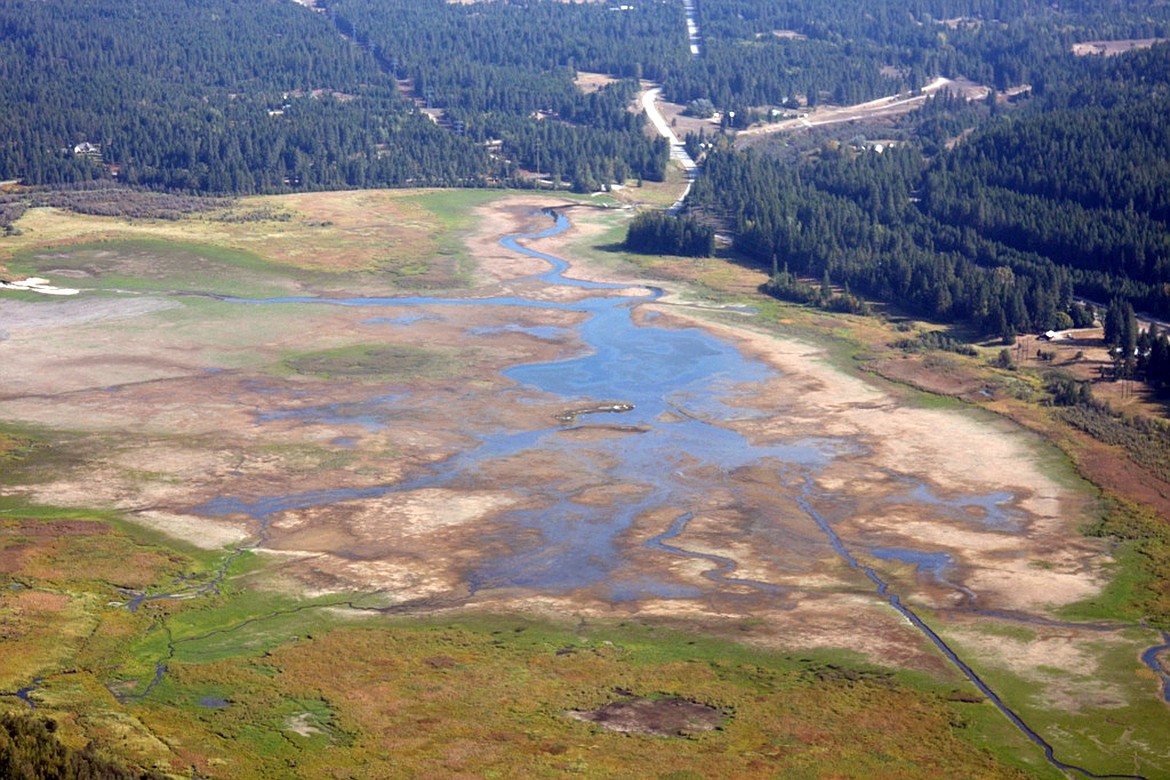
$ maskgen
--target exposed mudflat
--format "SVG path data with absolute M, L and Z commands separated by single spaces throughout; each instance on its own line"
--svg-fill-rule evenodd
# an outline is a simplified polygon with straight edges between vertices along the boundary
M 540 207 L 582 208 L 553 198 L 509 197 L 480 208 L 479 228 L 465 239 L 475 266 L 475 288 L 406 304 L 243 303 L 160 291 L 123 295 L 86 291 L 67 301 L 0 301 L 5 371 L 0 417 L 75 433 L 74 466 L 18 490 L 52 505 L 113 507 L 145 525 L 204 548 L 254 546 L 273 564 L 250 578 L 254 585 L 311 594 L 361 592 L 427 610 L 471 606 L 579 616 L 639 616 L 690 625 L 784 648 L 851 648 L 879 663 L 942 671 L 950 665 L 836 548 L 816 519 L 828 524 L 854 560 L 879 572 L 906 604 L 927 613 L 939 610 L 973 655 L 992 663 L 1005 644 L 981 632 L 988 620 L 1054 620 L 1058 608 L 1096 594 L 1106 582 L 1107 550 L 1079 535 L 1088 499 L 1047 475 L 1030 436 L 995 417 L 903 405 L 870 384 L 827 365 L 817 347 L 712 320 L 670 295 L 655 299 L 648 286 L 569 259 L 567 277 L 618 283 L 598 290 L 540 278 L 548 263 L 501 247 L 499 236 L 548 228 Z M 689 352 L 666 358 L 647 351 L 613 359 L 669 368 L 595 397 L 612 370 L 587 374 L 590 334 L 610 299 L 639 334 L 672 333 Z M 1010 650 L 1024 678 L 1060 657 L 1088 669 L 1101 635 L 1065 622 L 1058 638 Z M 1061 686 L 1062 707 L 1096 706 L 1118 696 L 1104 679 L 1094 686 Z M 298 282 L 298 294 L 342 299 L 367 294 L 353 276 L 341 276 L 322 291 Z M 563 258 L 573 232 L 521 243 Z M 150 257 L 109 257 L 120 277 L 150 270 Z M 569 395 L 545 389 L 580 369 L 582 390 Z M 674 370 L 684 383 L 655 395 L 654 388 Z M 46 263 L 69 270 L 68 251 L 57 247 Z M 747 367 L 736 373 L 701 373 L 707 364 Z M 103 261 L 88 257 L 85 272 L 100 280 Z
M 1043 611 L 1086 597 L 1101 586 L 1102 549 L 1075 536 L 1084 503 L 1043 474 L 1021 433 L 993 419 L 901 406 L 871 386 L 827 366 L 812 346 L 704 321 L 689 307 L 647 302 L 635 315 L 658 329 L 705 328 L 767 370 L 747 383 L 726 376 L 708 390 L 732 411 L 708 414 L 706 397 L 672 397 L 670 415 L 703 420 L 760 447 L 807 442 L 832 453 L 814 467 L 791 465 L 770 456 L 725 470 L 709 458 L 671 452 L 697 500 L 693 505 L 646 506 L 618 537 L 611 574 L 627 596 L 614 600 L 610 582 L 573 588 L 471 587 L 465 574 L 479 562 L 539 545 L 539 523 L 520 528 L 502 516 L 521 510 L 538 513 L 564 500 L 598 511 L 653 493 L 652 474 L 612 472 L 613 454 L 642 434 L 616 414 L 581 414 L 583 410 L 626 402 L 620 398 L 556 398 L 504 376 L 511 366 L 569 359 L 587 351 L 576 330 L 588 315 L 572 308 L 446 306 L 435 302 L 404 307 L 199 304 L 199 314 L 179 296 L 83 297 L 53 304 L 1 301 L 8 373 L 1 410 L 6 418 L 114 437 L 115 446 L 89 456 L 85 470 L 32 487 L 39 500 L 60 504 L 109 504 L 198 545 L 232 544 L 265 531 L 263 547 L 282 558 L 281 577 L 308 590 L 374 590 L 396 601 L 432 596 L 573 611 L 640 611 L 724 620 L 768 613 L 760 632 L 772 641 L 855 646 L 876 656 L 931 654 L 841 563 L 795 500 L 801 494 L 865 557 L 869 549 L 912 549 L 947 558 L 945 575 L 893 559 L 910 597 L 924 605 Z M 570 303 L 587 297 L 645 295 L 643 287 L 591 290 L 534 280 L 548 265 L 497 245 L 499 235 L 547 227 L 536 207 L 556 205 L 530 196 L 484 206 L 480 230 L 469 238 L 484 295 Z M 535 434 L 532 444 L 499 458 L 483 457 L 454 484 L 403 488 L 428 466 L 457 457 L 486 433 L 502 430 Z M 403 375 L 399 352 L 383 365 L 313 365 L 299 373 L 272 369 L 288 355 L 369 342 L 421 350 Z M 695 515 L 674 546 L 735 562 L 736 578 L 774 584 L 784 592 L 712 581 L 705 558 L 672 555 L 643 546 L 672 516 L 689 511 Z M 335 490 L 337 498 L 282 508 L 277 497 Z M 257 506 L 209 513 L 200 507 L 226 495 Z M 568 235 L 523 242 L 556 255 Z M 567 276 L 600 281 L 605 273 L 576 264 Z M 861 621 L 870 625 L 843 643 L 836 632 Z M 110 258 L 122 275 L 146 258 Z M 662 581 L 639 595 L 638 582 Z

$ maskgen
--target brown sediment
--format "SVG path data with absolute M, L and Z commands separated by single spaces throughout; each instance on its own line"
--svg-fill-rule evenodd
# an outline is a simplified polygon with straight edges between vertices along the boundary
M 615 574 L 637 586 L 637 575 L 692 589 L 687 597 L 646 596 L 617 603 L 596 587 L 552 595 L 511 588 L 470 593 L 466 573 L 488 559 L 520 549 L 540 536 L 536 529 L 500 531 L 504 513 L 550 507 L 549 485 L 583 505 L 614 508 L 652 489 L 632 473 L 613 482 L 601 442 L 644 430 L 592 420 L 555 432 L 574 441 L 569 460 L 553 460 L 537 448 L 480 463 L 475 480 L 273 514 L 262 549 L 274 565 L 250 581 L 313 593 L 376 592 L 397 603 L 420 599 L 559 614 L 628 615 L 700 626 L 762 644 L 791 647 L 848 647 L 880 661 L 935 669 L 942 666 L 935 651 L 830 549 L 799 501 L 829 515 L 843 542 L 861 558 L 873 547 L 921 549 L 949 554 L 955 565 L 941 584 L 903 564 L 883 563 L 906 600 L 925 609 L 969 606 L 972 592 L 979 607 L 1044 613 L 1097 592 L 1105 582 L 1105 549 L 1077 533 L 1087 502 L 1046 475 L 1027 435 L 1002 420 L 910 406 L 861 379 L 832 367 L 812 344 L 719 321 L 671 296 L 639 307 L 638 322 L 653 311 L 656 327 L 701 327 L 778 370 L 765 381 L 736 387 L 728 402 L 745 414 L 726 424 L 758 443 L 831 437 L 852 444 L 806 482 L 769 465 L 732 471 L 692 469 L 687 476 L 705 487 L 698 507 L 664 507 L 640 515 L 616 543 L 628 566 Z M 504 329 L 473 340 L 467 332 L 513 324 L 570 328 L 585 316 L 573 311 L 528 308 L 418 305 L 410 311 L 427 319 L 425 330 L 374 324 L 365 307 L 315 307 L 296 312 L 242 307 L 202 320 L 171 298 L 140 297 L 130 309 L 82 299 L 54 305 L 58 319 L 27 303 L 4 301 L 6 381 L 0 412 L 6 419 L 88 432 L 95 443 L 84 452 L 84 465 L 18 489 L 35 500 L 57 506 L 112 506 L 141 523 L 209 549 L 257 543 L 260 523 L 244 514 L 215 518 L 191 509 L 219 495 L 256 496 L 394 485 L 468 448 L 478 431 L 546 431 L 552 418 L 571 424 L 583 414 L 623 411 L 618 400 L 576 405 L 512 383 L 501 372 L 512 365 L 566 359 L 584 348 L 572 335 L 547 340 Z M 590 208 L 556 196 L 534 194 L 500 199 L 476 209 L 481 222 L 466 242 L 487 295 L 505 290 L 548 266 L 499 246 L 499 235 L 547 228 L 546 207 L 584 217 Z M 287 375 L 287 355 L 374 342 L 457 356 L 457 371 L 444 373 Z M 646 291 L 639 278 L 613 279 L 613 271 L 572 257 L 572 243 L 599 225 L 581 218 L 568 233 L 540 240 L 539 250 L 573 261 L 569 277 L 627 283 L 628 289 L 597 293 L 525 280 L 524 293 L 545 300 Z M 923 484 L 942 500 L 966 494 L 1007 494 L 1017 526 L 997 529 L 906 495 L 908 484 Z M 376 427 L 342 414 L 310 415 L 312 408 L 342 409 L 369 400 L 372 389 L 398 398 Z M 695 516 L 671 545 L 706 558 L 682 556 L 646 546 L 685 510 Z M 714 557 L 734 562 L 723 582 L 711 578 Z
M 639 698 L 629 698 L 609 703 L 593 710 L 572 710 L 565 713 L 570 718 L 592 722 L 612 731 L 660 736 L 685 736 L 692 733 L 712 730 L 721 727 L 727 717 L 714 707 L 676 697 L 666 697 L 661 699 Z

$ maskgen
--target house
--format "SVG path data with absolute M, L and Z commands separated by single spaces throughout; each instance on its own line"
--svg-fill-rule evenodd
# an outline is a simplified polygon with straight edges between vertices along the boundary
M 102 154 L 101 146 L 98 144 L 94 144 L 87 141 L 78 144 L 73 147 L 73 155 L 78 156 L 100 159 Z

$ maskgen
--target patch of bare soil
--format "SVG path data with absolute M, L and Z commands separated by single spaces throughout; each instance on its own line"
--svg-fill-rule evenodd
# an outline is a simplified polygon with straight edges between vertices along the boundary
M 505 282 L 513 279 L 543 272 L 548 269 L 548 264 L 540 260 L 513 252 L 498 244 L 498 239 L 505 235 L 540 231 L 548 227 L 548 218 L 541 213 L 541 209 L 571 206 L 572 202 L 561 199 L 534 195 L 509 198 L 506 205 L 496 202 L 486 204 L 476 210 L 480 227 L 468 236 L 466 245 L 476 263 L 483 281 Z
M 302 737 L 309 737 L 315 735 L 324 733 L 322 729 L 315 725 L 315 716 L 311 713 L 305 712 L 297 715 L 289 716 L 285 722 L 285 729 Z
M 1082 381 L 1090 382 L 1094 397 L 1107 401 L 1112 408 L 1120 412 L 1156 418 L 1165 417 L 1166 407 L 1144 383 L 1113 379 L 1114 367 L 1112 357 L 1104 340 L 1103 328 L 1098 328 L 1064 331 L 1051 340 L 1033 335 L 1020 336 L 1010 352 L 1019 366 L 1041 369 L 1058 369 Z
M 575 81 L 576 86 L 585 94 L 596 92 L 609 85 L 618 82 L 618 79 L 603 73 L 599 73 L 583 71 L 578 71 Z
M 1170 39 L 1162 38 L 1149 38 L 1147 39 L 1126 39 L 1089 41 L 1073 44 L 1072 51 L 1077 56 L 1099 55 L 1108 56 L 1113 56 L 1140 49 L 1146 49 Z
M 1026 638 L 990 633 L 971 622 L 963 621 L 943 626 L 943 632 L 964 657 L 975 660 L 982 666 L 999 668 L 1028 681 L 1044 694 L 1030 703 L 1031 707 L 1056 709 L 1076 714 L 1088 710 L 1116 710 L 1128 706 L 1127 698 L 1113 685 L 1108 682 L 1102 659 L 1124 653 L 1129 643 L 1120 637 L 1100 634 L 1065 626 L 1058 628 L 1042 628 Z
M 798 117 L 760 125 L 736 133 L 736 146 L 749 145 L 756 136 L 795 131 L 823 125 L 846 123 L 858 120 L 890 116 L 905 113 L 919 107 L 929 95 L 951 86 L 952 80 L 940 77 L 914 93 L 898 94 L 848 106 L 821 105 L 812 110 L 803 110 Z
M 986 378 L 945 356 L 934 354 L 928 356 L 899 354 L 885 357 L 867 364 L 866 368 L 888 379 L 933 393 L 950 396 L 969 401 L 980 401 L 994 396 L 994 391 L 987 386 Z
M 101 320 L 133 318 L 181 306 L 177 301 L 160 298 L 82 298 L 56 302 L 49 306 L 37 303 L 14 300 L 0 300 L 0 325 L 8 334 L 50 326 L 58 327 L 88 323 Z
M 715 708 L 678 697 L 669 697 L 660 699 L 634 698 L 609 703 L 591 711 L 572 710 L 565 713 L 570 718 L 595 723 L 610 731 L 668 737 L 673 736 L 686 736 L 697 732 L 710 731 L 722 726 L 726 719 L 725 715 Z
M 720 124 L 718 115 L 710 118 L 699 118 L 685 114 L 686 106 L 682 104 L 671 103 L 660 99 L 657 103 L 657 107 L 669 124 L 676 136 L 680 139 L 684 139 L 687 134 L 698 134 L 703 133 L 709 136 L 716 134 L 720 131 Z M 648 133 L 655 133 L 654 128 L 648 124 Z

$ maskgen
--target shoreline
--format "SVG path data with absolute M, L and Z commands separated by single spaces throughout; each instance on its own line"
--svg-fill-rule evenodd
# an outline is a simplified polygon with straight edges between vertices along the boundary
M 742 326 L 712 321 L 690 307 L 660 300 L 638 304 L 641 318 L 651 310 L 676 327 L 696 326 L 779 370 L 780 378 L 773 381 L 777 398 L 739 399 L 741 405 L 763 411 L 770 422 L 755 421 L 745 433 L 759 437 L 777 436 L 794 427 L 810 432 L 864 441 L 869 453 L 839 459 L 818 482 L 827 490 L 864 490 L 866 507 L 854 522 L 867 533 L 904 534 L 908 543 L 953 545 L 955 555 L 966 549 L 964 564 L 985 600 L 1006 608 L 1048 611 L 1053 605 L 1087 599 L 1105 586 L 1105 543 L 1083 538 L 1078 531 L 1092 505 L 1092 496 L 1048 478 L 1037 458 L 1031 432 L 1014 422 L 988 412 L 983 420 L 961 412 L 919 408 L 902 402 L 867 380 L 826 363 L 824 350 L 796 338 L 787 338 L 753 329 L 747 320 Z M 933 485 L 940 496 L 968 491 L 1012 494 L 1011 505 L 1026 516 L 1032 544 L 1016 544 L 993 533 L 941 527 L 906 516 L 895 522 L 882 516 L 878 506 L 899 490 L 894 474 L 907 474 Z M 573 255 L 572 245 L 597 227 L 581 227 L 576 220 L 568 231 L 539 241 L 539 249 L 569 262 L 567 276 L 590 281 L 663 287 L 662 283 L 614 273 Z M 550 207 L 569 210 L 573 202 L 536 196 L 503 199 L 478 209 L 493 235 L 527 229 L 523 210 Z M 1044 570 L 999 561 L 1010 548 L 1020 553 L 1034 544 L 1047 548 L 1060 565 Z M 506 229 L 500 225 L 501 213 L 512 215 Z
M 145 290 L 133 298 L 96 295 L 57 303 L 7 302 L 28 317 L 3 345 L 12 361 L 12 392 L 0 401 L 3 418 L 45 430 L 35 480 L 5 488 L 11 500 L 75 511 L 99 508 L 155 531 L 217 549 L 254 550 L 261 560 L 240 574 L 231 601 L 241 607 L 256 599 L 319 600 L 327 614 L 399 613 L 454 621 L 494 613 L 675 629 L 781 652 L 847 654 L 847 664 L 928 674 L 938 685 L 961 685 L 955 671 L 863 573 L 871 569 L 907 607 L 1035 723 L 1066 722 L 1057 712 L 1100 718 L 1146 704 L 1148 668 L 1137 665 L 1149 632 L 1125 623 L 1076 623 L 1061 617 L 1059 607 L 1100 594 L 1111 565 L 1104 540 L 1082 538 L 1077 527 L 1092 500 L 1077 484 L 1052 477 L 1041 439 L 1003 417 L 924 407 L 870 378 L 836 366 L 813 339 L 788 337 L 771 317 L 718 317 L 691 301 L 688 282 L 719 270 L 719 261 L 655 265 L 649 282 L 582 245 L 610 243 L 616 214 L 545 194 L 502 195 L 487 204 L 429 205 L 467 228 L 455 257 L 436 238 L 441 220 L 416 224 L 421 205 L 364 192 L 358 205 L 343 195 L 314 197 L 291 222 L 257 228 L 256 242 L 277 227 L 350 253 L 344 267 L 374 267 L 383 238 L 429 232 L 446 287 L 411 296 L 410 287 L 365 274 L 313 275 L 271 251 L 258 271 L 203 259 L 228 285 L 258 277 L 262 289 L 295 288 L 301 299 L 359 297 L 343 306 L 249 305 L 172 294 L 173 279 L 192 255 L 171 257 L 164 248 L 116 245 L 71 254 L 58 246 L 42 268 L 84 268 L 98 286 L 114 275 L 144 279 Z M 613 398 L 525 383 L 507 371 L 516 365 L 562 366 L 580 358 L 589 339 L 582 326 L 606 308 L 619 354 L 627 344 L 627 315 L 639 329 L 701 330 L 763 371 L 734 360 L 692 385 L 664 384 L 627 399 L 619 391 L 644 375 L 601 387 Z M 524 243 L 569 262 L 571 278 L 620 284 L 617 290 L 584 290 L 535 278 L 546 265 L 500 247 L 499 235 L 547 227 L 537 208 L 564 209 L 574 224 L 566 233 Z M 587 551 L 604 576 L 557 590 L 514 578 L 547 540 Z M 690 431 L 674 451 L 623 461 L 640 440 L 670 429 Z M 637 429 L 600 418 L 565 427 L 558 414 L 625 410 L 636 400 Z M 666 353 L 660 333 L 639 354 L 702 355 L 712 338 L 695 336 L 696 350 Z M 413 301 L 389 310 L 370 296 L 371 284 Z M 734 291 L 754 290 L 750 268 L 725 271 Z M 668 297 L 638 302 L 630 291 L 647 285 L 672 291 Z M 604 545 L 590 546 L 617 512 L 627 519 Z M 1052 730 L 1062 757 L 1075 752 L 1076 737 Z M 546 529 L 567 516 L 572 534 L 548 540 Z M 337 210 L 331 227 L 317 227 L 319 205 Z M 495 578 L 478 576 L 497 561 L 516 562 Z M 1143 736 L 1165 730 L 1123 715 Z M 141 587 L 165 594 L 167 584 L 143 580 Z M 366 243 L 357 248 L 347 232 L 359 229 Z M 470 306 L 479 297 L 501 305 Z

